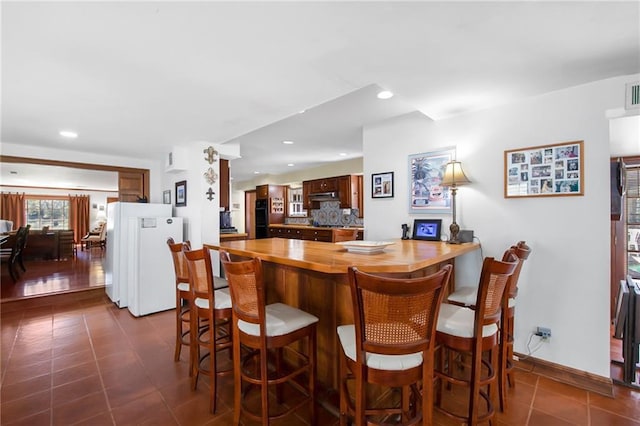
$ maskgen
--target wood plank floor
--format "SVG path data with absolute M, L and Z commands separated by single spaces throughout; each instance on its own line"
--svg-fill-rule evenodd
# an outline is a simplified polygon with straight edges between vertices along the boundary
M 104 274 L 102 253 L 96 248 L 91 253 L 81 252 L 76 260 L 29 262 L 19 283 L 11 283 L 3 264 L 0 315 L 2 330 L 0 369 L 0 425 L 124 425 L 137 424 L 160 425 L 229 425 L 232 418 L 232 377 L 224 378 L 219 389 L 219 407 L 216 416 L 208 412 L 208 389 L 206 380 L 201 380 L 196 391 L 190 389 L 187 368 L 187 352 L 183 351 L 180 362 L 173 362 L 174 310 L 138 318 L 131 316 L 127 310 L 115 307 L 104 294 Z M 640 392 L 615 385 L 615 398 L 609 398 L 563 384 L 530 372 L 518 370 L 516 376 L 517 386 L 509 391 L 510 406 L 507 412 L 497 414 L 495 425 L 640 425 Z M 282 425 L 309 425 L 308 412 L 304 407 L 293 416 L 276 423 Z M 319 414 L 319 425 L 336 425 L 339 419 L 323 408 Z M 455 388 L 444 395 L 453 405 L 462 402 L 462 392 Z M 455 424 L 436 413 L 434 425 Z M 53 291 L 58 295 L 42 296 Z M 242 424 L 252 424 L 243 419 Z

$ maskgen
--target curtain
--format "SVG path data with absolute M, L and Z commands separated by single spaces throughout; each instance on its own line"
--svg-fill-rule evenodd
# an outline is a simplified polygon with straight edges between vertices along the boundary
M 69 201 L 70 208 L 69 215 L 69 224 L 74 232 L 74 240 L 76 243 L 89 232 L 90 210 L 89 195 L 69 196 Z
M 13 223 L 13 230 L 26 225 L 25 208 L 25 193 L 19 194 L 3 193 L 1 195 L 0 214 L 0 218 L 14 222 Z

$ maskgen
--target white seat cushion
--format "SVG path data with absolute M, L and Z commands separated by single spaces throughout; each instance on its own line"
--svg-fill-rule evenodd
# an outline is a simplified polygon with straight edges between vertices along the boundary
M 516 299 L 514 298 L 509 298 L 508 301 L 508 307 L 510 308 L 514 308 L 516 305 Z
M 232 306 L 230 294 L 228 288 L 223 288 L 225 289 L 215 290 L 214 298 L 215 309 L 224 309 L 231 308 Z M 196 298 L 194 303 L 198 307 L 204 309 L 209 309 L 209 303 L 208 299 Z
M 189 283 L 178 283 L 177 288 L 178 290 L 183 291 L 189 291 Z
M 224 288 L 228 288 L 229 286 L 228 282 L 225 278 L 219 277 L 214 276 L 214 289 L 216 290 Z
M 413 368 L 422 364 L 422 352 L 406 355 L 385 355 L 366 352 L 365 363 L 368 367 L 381 370 L 398 371 Z M 337 333 L 344 352 L 346 356 L 355 362 L 356 360 L 356 346 L 355 325 L 342 325 L 337 328 Z
M 449 295 L 447 299 L 449 302 L 453 302 L 461 304 L 465 306 L 472 306 L 476 304 L 477 298 L 477 287 L 461 287 Z
M 443 303 L 440 308 L 437 325 L 437 331 L 451 335 L 466 338 L 474 338 L 474 329 L 475 311 L 469 308 Z M 494 324 L 483 326 L 483 337 L 488 337 L 498 332 L 498 326 Z
M 266 326 L 266 330 L 267 336 L 279 336 L 287 334 L 307 326 L 313 323 L 318 322 L 318 318 L 306 312 L 282 303 L 276 303 L 265 306 Z M 245 333 L 254 336 L 260 336 L 260 329 L 258 324 L 254 324 L 239 320 L 238 323 L 238 328 Z

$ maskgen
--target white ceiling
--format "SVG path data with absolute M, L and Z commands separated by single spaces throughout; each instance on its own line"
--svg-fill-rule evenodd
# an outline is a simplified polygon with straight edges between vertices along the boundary
M 242 159 L 232 161 L 231 175 L 239 182 L 253 177 L 254 172 L 277 174 L 329 162 L 362 155 L 361 126 L 416 109 L 435 120 L 609 77 L 640 72 L 640 2 L 265 2 L 118 2 L 2 2 L 2 95 L 2 142 L 144 158 L 163 158 L 172 146 L 197 141 L 240 143 Z M 70 143 L 57 135 L 60 129 L 74 129 L 81 135 Z M 397 94 L 392 100 L 381 101 L 372 96 L 381 87 Z M 294 146 L 283 147 L 281 140 L 295 140 Z

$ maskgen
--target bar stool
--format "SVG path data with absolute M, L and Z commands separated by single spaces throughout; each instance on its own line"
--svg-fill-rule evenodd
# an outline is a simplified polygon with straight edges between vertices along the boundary
M 179 362 L 182 346 L 190 346 L 190 312 L 192 301 L 192 296 L 189 284 L 189 276 L 188 269 L 183 252 L 183 246 L 186 250 L 190 250 L 190 242 L 175 243 L 174 238 L 167 238 L 167 244 L 171 253 L 173 261 L 176 285 L 176 341 L 175 346 L 174 361 Z M 189 374 L 192 375 L 191 354 L 189 355 Z
M 508 296 L 506 300 L 508 305 L 502 307 L 502 313 L 504 317 L 500 322 L 500 349 L 499 370 L 500 378 L 499 385 L 500 405 L 501 411 L 505 411 L 507 407 L 506 392 L 507 381 L 510 387 L 515 387 L 513 367 L 514 319 L 515 315 L 515 300 L 518 290 L 517 286 L 521 269 L 525 260 L 530 256 L 530 248 L 524 241 L 520 241 L 511 247 L 519 260 L 518 264 L 509 281 L 506 291 Z M 464 287 L 450 294 L 447 300 L 450 303 L 461 306 L 467 306 L 474 310 L 477 297 L 477 287 Z
M 440 358 L 440 366 L 436 372 L 436 376 L 440 381 L 436 397 L 436 409 L 449 417 L 461 422 L 465 422 L 472 426 L 492 419 L 495 413 L 493 402 L 496 396 L 496 387 L 498 380 L 498 326 L 509 280 L 519 261 L 513 250 L 509 249 L 500 261 L 490 258 L 485 258 L 480 276 L 475 309 L 443 303 L 440 309 L 437 325 L 436 340 L 442 352 Z M 442 390 L 445 383 L 469 387 L 469 396 L 466 416 L 442 406 Z M 467 377 L 461 377 L 459 372 L 450 362 L 445 366 L 445 351 L 453 351 L 461 353 L 470 353 L 471 367 Z M 485 414 L 480 414 L 480 398 L 484 399 L 487 409 Z M 488 360 L 483 359 L 483 353 L 489 351 Z M 487 373 L 483 376 L 483 368 Z M 486 386 L 487 390 L 482 389 Z
M 446 265 L 439 271 L 427 277 L 399 279 L 373 275 L 359 271 L 354 266 L 348 269 L 354 316 L 354 324 L 336 327 L 342 350 L 340 362 L 340 425 L 346 425 L 348 417 L 353 417 L 357 426 L 381 421 L 387 416 L 399 415 L 403 424 L 433 424 L 433 392 L 435 333 L 436 322 L 444 291 L 451 275 L 452 265 Z M 400 406 L 371 408 L 367 403 L 367 384 L 402 389 Z M 355 395 L 355 404 L 351 403 L 348 381 L 354 381 Z M 422 382 L 422 392 L 418 387 Z
M 316 326 L 319 318 L 305 312 L 282 303 L 265 304 L 265 285 L 260 258 L 232 262 L 228 252 L 220 250 L 220 258 L 230 287 L 233 309 L 234 406 L 234 417 L 233 424 L 239 424 L 242 411 L 249 418 L 266 426 L 273 420 L 282 418 L 295 411 L 308 401 L 310 405 L 310 423 L 316 425 L 315 393 L 316 371 Z M 276 413 L 270 411 L 269 386 L 275 385 L 278 407 L 282 401 L 282 387 L 283 383 L 288 383 L 307 396 Z M 260 386 L 261 412 L 257 413 L 250 410 L 242 397 L 248 393 L 251 386 Z M 284 371 L 283 348 L 290 351 L 291 359 L 298 360 L 288 371 Z M 294 379 L 303 374 L 308 374 L 308 387 L 306 390 Z M 295 348 L 291 344 L 306 339 L 306 355 Z M 275 361 L 270 368 L 267 357 L 270 350 L 275 352 Z M 249 349 L 249 353 L 241 355 L 241 345 Z M 248 388 L 243 392 L 243 383 L 248 383 Z
M 189 273 L 189 284 L 191 289 L 193 301 L 190 314 L 192 332 L 190 342 L 192 370 L 191 384 L 193 390 L 197 390 L 197 383 L 200 374 L 208 376 L 210 381 L 210 411 L 215 414 L 217 395 L 217 377 L 232 374 L 234 369 L 219 369 L 217 363 L 217 353 L 226 350 L 232 350 L 232 336 L 230 328 L 231 312 L 231 300 L 228 287 L 214 291 L 214 281 L 210 251 L 206 246 L 200 249 L 190 251 L 183 248 L 184 254 Z M 201 348 L 207 349 L 207 353 L 201 354 Z M 203 321 L 209 326 L 202 326 Z
M 514 325 L 516 298 L 518 291 L 518 283 L 521 270 L 525 260 L 527 260 L 531 252 L 530 247 L 523 241 L 519 241 L 516 245 L 511 247 L 515 253 L 519 260 L 518 264 L 509 281 L 506 291 L 507 292 L 506 303 L 502 308 L 502 313 L 500 335 L 500 345 L 501 349 L 500 364 L 500 380 L 499 385 L 500 407 L 503 412 L 507 409 L 507 394 L 506 390 L 507 384 L 511 387 L 515 387 L 515 383 L 513 363 Z

